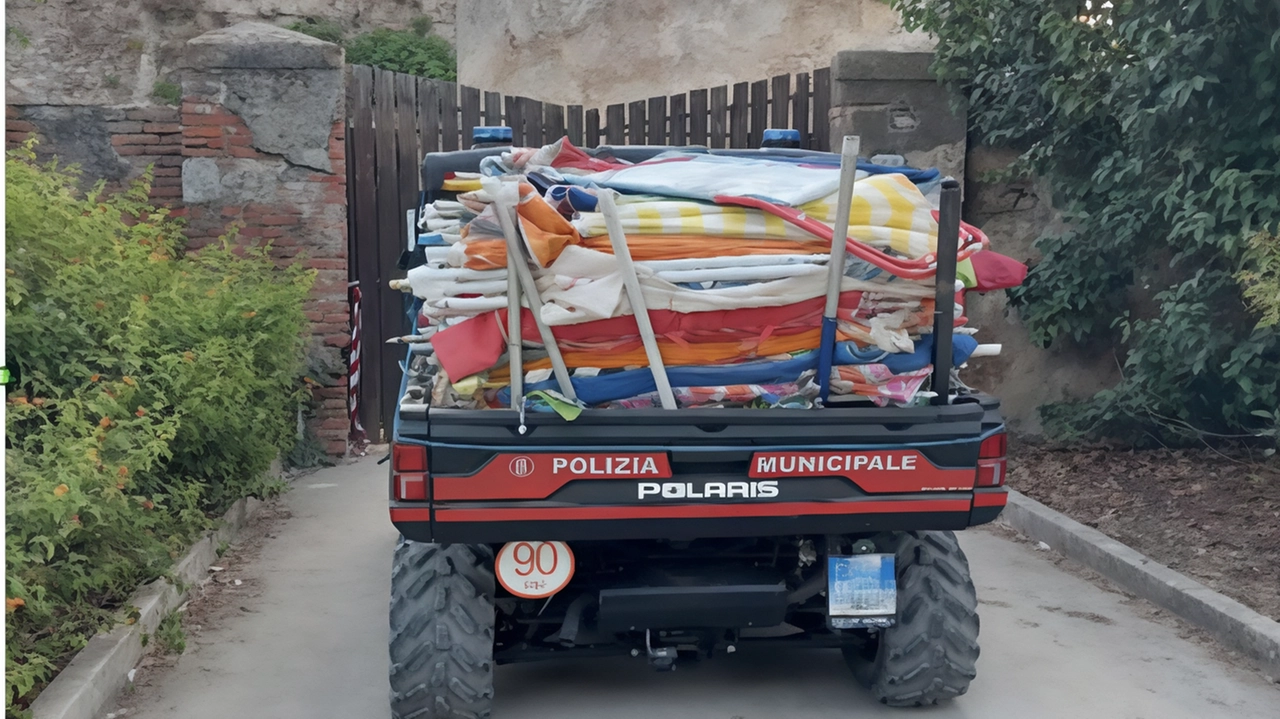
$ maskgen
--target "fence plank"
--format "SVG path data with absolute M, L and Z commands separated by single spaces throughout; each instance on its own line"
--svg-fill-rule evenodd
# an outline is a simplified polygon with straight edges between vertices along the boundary
M 459 123 L 457 99 L 457 84 L 449 82 L 440 82 L 439 87 L 441 104 L 442 150 L 451 151 L 459 149 Z
M 749 122 L 748 83 L 744 82 L 733 85 L 733 100 L 730 108 L 730 129 L 729 148 L 744 148 L 749 147 Z
M 687 144 L 687 125 L 686 98 L 684 94 L 670 96 L 670 137 L 669 141 L 671 145 L 682 146 Z
M 560 105 L 548 104 L 544 106 L 544 143 L 551 143 L 559 140 L 566 135 L 564 107 Z
M 381 332 L 381 294 L 378 288 L 379 269 L 377 204 L 373 99 L 373 68 L 368 66 L 352 66 L 353 102 L 347 107 L 351 117 L 351 142 L 347 148 L 348 167 L 353 176 L 351 220 L 349 224 L 350 254 L 356 261 L 358 276 L 363 295 L 361 324 L 364 331 L 362 342 L 363 381 L 360 386 L 360 420 L 372 440 L 378 440 L 382 413 L 382 397 L 380 380 L 384 336 Z
M 595 147 L 599 145 L 601 135 L 600 126 L 600 117 L 599 110 L 594 108 L 585 112 L 585 126 L 582 147 Z
M 646 103 L 643 99 L 628 104 L 627 144 L 636 145 L 646 144 Z
M 584 145 L 584 119 L 583 106 L 579 105 L 569 105 L 567 108 L 567 124 L 566 133 L 571 143 L 577 146 L 582 147 L 588 145 Z
M 425 78 L 418 78 L 417 96 L 419 136 L 419 145 L 423 154 L 439 151 L 440 147 L 440 131 L 441 119 L 440 114 L 439 85 L 438 81 Z
M 831 105 L 831 76 L 829 67 L 815 70 L 813 74 L 814 87 L 813 91 L 812 130 L 813 141 L 811 148 L 822 151 L 830 151 L 830 127 L 829 112 Z
M 705 88 L 689 92 L 689 127 L 688 142 L 692 145 L 707 145 L 707 134 L 708 106 L 707 102 L 708 92 Z
M 472 143 L 473 131 L 475 127 L 481 125 L 481 93 L 478 89 L 460 85 L 461 133 L 461 147 L 470 147 Z
M 667 145 L 667 96 L 651 97 L 648 102 L 647 135 L 647 144 L 654 145 Z
M 381 332 L 378 342 L 407 331 L 402 295 L 387 286 L 405 243 L 404 215 L 401 211 L 398 192 L 397 153 L 394 130 L 396 119 L 395 96 L 395 73 L 376 69 L 374 77 L 374 120 L 377 133 L 381 135 L 375 145 L 378 226 L 377 261 L 378 280 L 374 288 L 382 301 L 378 321 Z M 392 426 L 399 388 L 397 352 L 384 352 L 377 368 L 377 378 L 382 396 L 381 421 L 384 429 Z
M 710 89 L 709 135 L 709 143 L 710 148 L 725 148 L 728 134 L 726 116 L 728 109 L 728 86 L 721 86 Z
M 772 127 L 781 129 L 790 127 L 789 123 L 790 105 L 790 84 L 791 78 L 788 74 L 772 77 L 771 89 L 770 123 Z
M 504 124 L 502 108 L 502 97 L 501 93 L 495 92 L 484 92 L 484 124 L 487 126 L 500 126 Z
M 626 106 L 621 104 L 609 105 L 606 109 L 606 123 L 605 131 L 607 145 L 621 145 L 626 143 Z
M 748 147 L 756 148 L 761 145 L 763 138 L 763 130 L 767 128 L 769 122 L 768 93 L 769 83 L 766 79 L 751 83 L 751 105 L 749 142 Z
M 798 73 L 796 77 L 796 85 L 792 100 L 792 128 L 799 130 L 800 134 L 801 148 L 806 149 L 810 148 L 809 120 L 810 98 L 809 73 Z
M 405 210 L 415 207 L 418 199 L 419 177 L 418 167 L 422 157 L 419 147 L 416 122 L 416 76 L 396 72 L 394 86 L 396 98 L 396 119 L 395 136 L 397 152 L 399 203 L 402 218 Z
M 522 117 L 522 111 L 523 107 L 520 98 L 508 95 L 503 97 L 506 110 L 505 115 L 505 122 L 512 130 L 512 142 L 514 147 L 520 147 L 524 145 L 524 133 Z
M 543 103 L 529 98 L 523 98 L 524 107 L 523 114 L 525 126 L 525 144 L 530 147 L 540 147 L 544 144 L 543 117 Z

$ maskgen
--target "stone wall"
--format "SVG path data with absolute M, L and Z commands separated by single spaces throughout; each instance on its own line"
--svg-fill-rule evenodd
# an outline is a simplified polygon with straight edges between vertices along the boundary
M 116 188 L 153 166 L 152 201 L 174 207 L 174 215 L 186 217 L 189 249 L 196 250 L 236 228 L 238 242 L 270 242 L 272 255 L 280 263 L 304 262 L 318 274 L 305 310 L 312 336 L 307 375 L 314 381 L 316 413 L 311 426 L 330 454 L 344 454 L 349 431 L 345 350 L 349 342 L 344 103 L 345 83 L 341 48 L 267 24 L 250 22 L 204 34 L 189 41 L 176 76 L 182 87 L 181 107 L 120 107 L 32 105 L 7 105 L 6 138 L 11 147 L 34 133 L 41 141 L 40 152 L 83 165 L 87 182 L 106 177 Z
M 832 61 L 832 108 L 830 112 L 830 147 L 839 149 L 843 135 L 858 135 L 861 140 L 861 155 L 895 154 L 904 156 L 911 167 L 938 167 L 944 174 L 963 178 L 967 125 L 963 109 L 953 110 L 951 95 L 935 81 L 928 69 L 934 55 L 927 52 L 842 51 Z
M 1087 398 L 1119 381 L 1118 360 L 1111 345 L 1081 347 L 1064 338 L 1057 340 L 1048 350 L 1032 344 L 1016 309 L 1009 306 L 1006 293 L 1000 292 L 967 295 L 967 314 L 972 325 L 980 328 L 979 341 L 1001 343 L 1004 348 L 1000 356 L 973 360 L 963 376 L 967 383 L 998 393 L 1011 428 L 1024 434 L 1040 434 L 1042 430 L 1038 408 L 1045 403 Z M 988 173 L 1007 167 L 1017 156 L 1013 151 L 981 146 L 969 147 L 966 165 L 964 219 L 978 226 L 991 238 L 994 250 L 1031 264 L 1040 258 L 1032 243 L 1044 232 L 1060 226 L 1060 216 L 1051 204 L 1051 191 L 1044 181 L 991 182 Z
M 435 20 L 435 33 L 453 41 L 456 0 L 183 0 L 121 0 L 109 2 L 87 2 L 83 0 L 7 0 L 6 5 L 6 100 L 7 104 L 98 106 L 141 105 L 153 103 L 152 94 L 156 81 L 176 82 L 186 49 L 186 42 L 202 33 L 249 20 L 264 21 L 281 26 L 310 16 L 335 21 L 351 34 L 382 27 L 405 28 L 415 17 L 426 16 Z
M 929 50 L 933 46 L 926 36 L 902 31 L 897 13 L 881 0 L 644 0 L 470 0 L 457 6 L 457 40 L 460 81 L 474 87 L 558 103 L 593 107 L 826 67 L 835 53 L 845 49 Z

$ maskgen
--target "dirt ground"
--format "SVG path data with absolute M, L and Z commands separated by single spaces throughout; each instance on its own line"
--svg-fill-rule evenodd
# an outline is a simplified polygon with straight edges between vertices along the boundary
M 1273 459 L 1262 464 L 1257 455 L 1225 454 L 1211 449 L 1130 451 L 1099 448 L 1060 449 L 1010 441 L 1009 486 L 1148 555 L 1155 560 L 1189 576 L 1271 618 L 1280 620 L 1280 463 Z

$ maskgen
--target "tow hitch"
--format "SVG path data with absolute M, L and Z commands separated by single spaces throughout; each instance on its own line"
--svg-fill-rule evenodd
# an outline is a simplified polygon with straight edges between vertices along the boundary
M 658 671 L 672 671 L 676 668 L 674 663 L 677 656 L 677 649 L 674 647 L 660 647 L 656 649 L 652 646 L 651 637 L 651 630 L 646 629 L 645 636 L 645 645 L 649 663 L 651 667 Z

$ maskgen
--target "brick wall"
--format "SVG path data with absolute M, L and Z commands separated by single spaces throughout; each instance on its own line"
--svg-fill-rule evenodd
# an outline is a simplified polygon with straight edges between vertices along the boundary
M 342 121 L 334 123 L 329 138 L 330 173 L 288 165 L 280 157 L 255 149 L 252 131 L 241 117 L 207 97 L 191 94 L 182 103 L 180 151 L 184 158 L 207 158 L 223 165 L 226 172 L 251 173 L 257 168 L 272 174 L 281 166 L 280 180 L 248 201 L 237 201 L 235 191 L 219 202 L 187 202 L 188 236 L 192 247 L 200 247 L 219 238 L 235 223 L 241 241 L 270 243 L 272 256 L 280 263 L 302 262 L 317 272 L 312 294 L 304 309 L 312 324 L 313 354 L 321 356 L 320 363 L 312 362 L 313 393 L 318 412 L 311 426 L 329 454 L 344 454 L 350 427 L 346 407 L 347 384 L 345 351 L 350 341 L 346 231 L 346 181 L 344 129 Z
M 101 148 L 86 148 L 84 133 L 71 135 L 64 131 L 45 134 L 31 106 L 6 106 L 6 146 L 16 147 L 34 133 L 40 141 L 39 154 L 94 165 L 97 175 L 110 175 L 109 189 L 117 189 L 152 165 L 154 177 L 150 198 L 158 205 L 173 206 L 176 215 L 187 217 L 188 248 L 196 249 L 216 240 L 236 224 L 243 242 L 270 242 L 272 255 L 281 265 L 300 261 L 316 271 L 316 282 L 305 309 L 313 338 L 310 365 L 316 415 L 310 424 L 328 454 L 341 455 L 346 452 L 348 437 L 346 351 L 350 339 L 346 229 L 346 181 L 344 127 L 341 121 L 334 123 L 327 143 L 331 172 L 287 166 L 273 183 L 248 201 L 184 203 L 182 163 L 193 158 L 208 158 L 215 161 L 258 161 L 270 172 L 286 163 L 281 157 L 255 149 L 253 134 L 241 117 L 207 98 L 189 96 L 180 107 L 93 108 L 102 121 L 91 137 Z M 86 176 L 96 174 L 92 168 L 86 168 Z
M 67 129 L 64 124 L 81 122 L 70 114 L 65 122 L 51 119 L 48 115 L 63 112 L 65 108 L 46 106 L 22 106 L 6 105 L 6 145 L 9 150 L 24 142 L 33 134 L 38 138 L 37 153 L 43 157 L 58 156 L 64 163 L 75 162 L 83 165 L 88 183 L 100 178 L 109 179 L 108 190 L 115 190 L 141 175 L 149 165 L 153 168 L 153 182 L 150 196 L 156 204 L 175 205 L 182 196 L 179 108 L 153 107 L 128 109 L 114 108 L 93 108 L 92 118 L 101 120 L 96 128 Z M 84 147 L 87 136 L 100 141 L 101 147 Z M 103 167 L 102 157 L 113 158 L 115 167 Z

